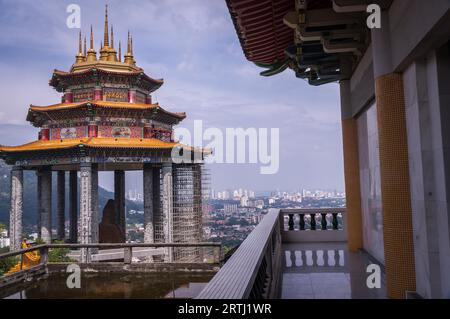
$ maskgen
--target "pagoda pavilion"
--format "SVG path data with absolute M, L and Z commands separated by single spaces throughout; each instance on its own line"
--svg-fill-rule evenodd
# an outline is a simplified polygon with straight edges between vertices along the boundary
M 154 79 L 145 74 L 143 69 L 137 66 L 134 58 L 132 38 L 128 32 L 126 52 L 122 61 L 120 41 L 117 53 L 115 48 L 113 26 L 109 33 L 108 12 L 106 7 L 104 30 L 104 38 L 98 55 L 94 48 L 93 30 L 91 26 L 88 50 L 84 39 L 84 50 L 80 31 L 76 61 L 68 72 L 55 70 L 49 83 L 56 91 L 62 93 L 61 103 L 47 106 L 30 105 L 27 120 L 40 129 L 37 140 L 21 146 L 0 146 L 0 156 L 7 164 L 12 165 L 11 182 L 10 235 L 12 249 L 20 249 L 22 237 L 23 170 L 37 171 L 39 212 L 37 224 L 39 237 L 46 243 L 52 242 L 52 173 L 57 174 L 57 213 L 56 238 L 74 243 L 124 242 L 126 233 L 125 196 L 125 170 L 143 170 L 145 243 L 200 242 L 202 233 L 201 190 L 203 150 L 190 148 L 196 159 L 200 153 L 200 161 L 179 164 L 175 164 L 172 158 L 173 149 L 187 149 L 172 139 L 173 127 L 185 118 L 187 114 L 170 112 L 164 109 L 157 103 L 152 103 L 151 94 L 163 85 L 163 79 Z M 108 212 L 109 228 L 116 230 L 114 235 L 99 231 L 100 217 L 98 199 L 98 171 L 114 171 L 114 198 L 112 215 Z M 65 197 L 66 171 L 69 176 L 69 207 L 68 218 L 70 226 L 67 239 L 65 233 Z M 165 259 L 182 258 L 191 253 L 185 248 L 177 253 L 173 251 Z M 82 253 L 81 259 L 85 262 L 90 260 L 90 254 L 86 248 Z

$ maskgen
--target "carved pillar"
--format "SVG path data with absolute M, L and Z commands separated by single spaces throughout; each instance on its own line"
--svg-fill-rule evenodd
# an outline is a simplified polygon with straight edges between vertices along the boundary
M 78 239 L 78 201 L 78 180 L 77 171 L 70 171 L 70 178 L 69 185 L 70 191 L 69 195 L 70 209 L 69 214 L 70 222 L 69 239 L 71 243 L 77 243 Z
M 17 250 L 21 250 L 22 230 L 22 224 L 23 202 L 23 172 L 22 168 L 14 167 L 11 172 L 11 195 L 10 218 L 10 247 L 11 251 Z
M 97 164 L 92 164 L 92 168 L 91 172 L 92 176 L 91 193 L 91 216 L 92 214 L 91 222 L 91 234 L 92 232 L 91 238 L 93 243 L 99 243 L 99 211 L 98 188 L 98 171 Z M 99 249 L 93 249 L 93 252 L 95 252 Z
M 97 86 L 94 89 L 94 100 L 99 101 L 103 100 L 103 92 L 101 87 Z
M 46 141 L 50 139 L 50 129 L 46 127 L 42 127 L 40 133 L 40 139 L 44 141 Z
M 144 243 L 154 243 L 154 222 L 153 199 L 153 169 L 151 164 L 144 164 L 143 176 L 144 208 Z
M 41 198 L 42 194 L 41 189 L 42 184 L 41 179 L 41 175 L 42 175 L 40 170 L 37 170 L 36 172 L 37 192 L 37 220 L 36 222 L 37 226 L 37 230 L 38 238 L 41 238 L 41 215 L 40 211 L 41 207 Z
M 153 207 L 153 216 L 154 232 L 154 236 L 155 242 L 163 242 L 164 237 L 162 223 L 161 197 L 161 167 L 154 167 L 152 175 L 153 180 L 152 184 L 153 188 L 153 197 L 152 201 Z
M 116 207 L 115 211 L 116 221 L 122 231 L 123 235 L 124 235 L 123 242 L 127 241 L 126 240 L 126 227 L 125 204 L 125 171 L 114 171 L 114 198 Z
M 73 92 L 69 89 L 65 91 L 64 98 L 64 102 L 67 103 L 73 103 Z
M 136 90 L 134 89 L 130 89 L 128 93 L 129 104 L 130 103 L 136 103 Z
M 41 230 L 41 239 L 46 243 L 51 243 L 52 237 L 52 171 L 48 168 L 41 171 L 41 184 L 40 188 L 41 192 L 40 210 Z
M 98 214 L 98 188 L 97 184 L 98 180 L 98 171 L 94 164 L 85 163 L 80 166 L 80 228 L 79 239 L 82 244 L 86 244 L 93 243 L 98 235 L 98 224 L 96 221 Z M 80 261 L 83 263 L 89 263 L 91 260 L 91 254 L 96 251 L 93 249 L 82 248 L 81 251 Z
M 58 171 L 57 174 L 57 239 L 60 240 L 64 240 L 65 238 L 65 171 Z
M 96 121 L 90 121 L 88 127 L 88 137 L 98 137 L 98 125 Z
M 166 243 L 173 243 L 173 191 L 172 168 L 172 163 L 163 163 L 162 170 L 162 200 L 163 222 L 163 226 L 165 238 Z M 167 251 L 168 257 L 168 261 L 171 262 L 173 261 L 173 249 L 168 247 Z

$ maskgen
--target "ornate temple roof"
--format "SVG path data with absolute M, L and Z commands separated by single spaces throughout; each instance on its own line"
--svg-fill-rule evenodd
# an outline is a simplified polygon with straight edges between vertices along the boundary
M 85 106 L 92 106 L 101 108 L 122 109 L 133 110 L 131 109 L 140 110 L 151 110 L 153 109 L 174 117 L 180 119 L 180 120 L 186 118 L 186 112 L 170 112 L 164 109 L 157 103 L 154 104 L 138 103 L 121 102 L 105 101 L 97 100 L 99 101 L 86 101 L 75 103 L 60 103 L 47 106 L 42 106 L 30 105 L 29 112 L 27 119 L 28 121 L 32 121 L 33 113 L 59 111 L 81 108 Z
M 106 5 L 104 31 L 103 40 L 99 52 L 99 57 L 97 57 L 97 53 L 94 48 L 94 38 L 92 25 L 90 30 L 89 49 L 87 49 L 85 36 L 84 41 L 84 51 L 82 43 L 82 35 L 80 30 L 78 44 L 78 52 L 75 57 L 75 62 L 72 66 L 69 72 L 58 70 L 54 70 L 52 78 L 48 83 L 60 92 L 64 90 L 65 80 L 68 79 L 99 74 L 116 75 L 138 77 L 140 81 L 145 81 L 149 83 L 151 92 L 155 91 L 164 83 L 163 79 L 155 79 L 145 74 L 143 69 L 137 66 L 134 58 L 133 47 L 133 40 L 129 31 L 128 33 L 126 53 L 124 55 L 124 59 L 122 62 L 121 42 L 119 42 L 119 52 L 116 51 L 114 40 L 114 31 L 113 26 L 109 31 L 108 12 L 108 8 Z
M 260 74 L 266 76 L 275 75 L 289 68 L 295 72 L 296 77 L 307 80 L 312 85 L 320 85 L 348 78 L 349 74 L 359 62 L 369 43 L 370 31 L 366 26 L 367 10 L 367 5 L 375 3 L 384 8 L 388 8 L 393 0 L 310 0 L 306 1 L 284 0 L 226 0 L 242 49 L 247 59 L 260 67 L 268 69 Z
M 171 149 L 176 146 L 182 146 L 181 144 L 174 142 L 166 142 L 156 139 L 129 138 L 125 139 L 117 138 L 95 138 L 91 137 L 91 138 L 56 140 L 39 140 L 19 146 L 0 146 L 0 152 L 18 152 L 31 151 L 46 150 L 65 149 L 79 147 L 102 148 L 129 148 L 152 149 Z

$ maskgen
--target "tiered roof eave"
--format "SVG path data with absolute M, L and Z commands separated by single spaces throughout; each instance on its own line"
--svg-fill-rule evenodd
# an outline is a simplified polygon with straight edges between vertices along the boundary
M 75 77 L 94 75 L 114 75 L 134 77 L 140 77 L 140 81 L 145 81 L 149 83 L 151 87 L 150 93 L 155 91 L 161 87 L 164 83 L 164 79 L 155 79 L 145 74 L 143 69 L 125 64 L 120 62 L 98 61 L 94 63 L 87 63 L 84 65 L 76 65 L 81 67 L 74 70 L 73 69 L 69 72 L 59 70 L 55 69 L 53 73 L 52 77 L 49 81 L 49 85 L 55 88 L 59 92 L 64 92 L 65 87 L 64 80 Z
M 151 104 L 141 103 L 119 102 L 96 100 L 88 101 L 73 103 L 62 103 L 45 106 L 30 105 L 27 116 L 27 120 L 36 126 L 40 126 L 42 123 L 37 123 L 36 118 L 41 114 L 56 112 L 64 112 L 88 107 L 104 109 L 111 109 L 131 111 L 152 111 L 156 114 L 160 113 L 172 119 L 175 125 L 177 124 L 187 117 L 185 112 L 170 112 L 161 107 L 158 103 Z M 50 115 L 49 118 L 53 118 Z

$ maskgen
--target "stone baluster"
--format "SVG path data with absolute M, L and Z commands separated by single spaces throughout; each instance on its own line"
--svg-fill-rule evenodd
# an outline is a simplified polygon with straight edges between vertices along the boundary
M 318 264 L 318 257 L 317 252 L 319 251 L 313 250 L 312 251 L 312 266 L 317 266 Z
M 294 214 L 288 214 L 289 218 L 288 224 L 289 228 L 288 227 L 289 231 L 293 231 L 294 229 L 294 218 L 293 220 Z
M 299 228 L 301 231 L 305 230 L 305 223 L 304 214 L 300 213 L 302 214 L 299 214 L 299 219 L 300 217 L 299 224 Z
M 323 230 L 327 230 L 327 220 L 326 218 L 327 214 L 325 213 L 321 213 L 321 229 Z
M 312 230 L 316 230 L 316 224 L 315 215 L 316 215 L 315 213 L 311 213 L 310 215 L 311 219 L 310 224 L 310 229 Z
M 339 226 L 338 220 L 337 215 L 338 217 L 338 213 L 332 213 L 333 218 L 332 222 L 333 228 L 333 230 L 338 230 Z
M 324 250 L 324 264 L 325 268 L 327 266 L 329 266 L 329 252 L 328 250 Z
M 340 257 L 339 250 L 335 250 L 334 253 L 335 267 L 338 267 L 340 265 L 339 262 Z

